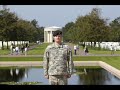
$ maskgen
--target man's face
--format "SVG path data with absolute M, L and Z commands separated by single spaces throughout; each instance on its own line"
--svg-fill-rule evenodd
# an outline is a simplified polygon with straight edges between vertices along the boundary
M 61 42 L 62 38 L 62 35 L 56 35 L 58 36 L 54 36 L 55 43 L 56 42 L 58 43 Z

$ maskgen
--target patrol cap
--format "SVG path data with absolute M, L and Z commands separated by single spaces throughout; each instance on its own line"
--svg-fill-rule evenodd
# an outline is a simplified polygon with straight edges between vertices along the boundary
M 54 32 L 53 35 L 53 36 L 62 35 L 62 31 L 58 30 Z

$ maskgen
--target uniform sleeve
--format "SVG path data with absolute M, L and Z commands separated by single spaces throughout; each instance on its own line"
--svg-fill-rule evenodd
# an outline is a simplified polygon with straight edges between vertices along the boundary
M 44 75 L 48 75 L 49 63 L 49 55 L 48 46 L 45 50 L 43 58 L 43 63 Z
M 74 65 L 72 57 L 72 51 L 70 49 L 68 52 L 68 72 L 71 76 L 72 75 L 74 67 Z

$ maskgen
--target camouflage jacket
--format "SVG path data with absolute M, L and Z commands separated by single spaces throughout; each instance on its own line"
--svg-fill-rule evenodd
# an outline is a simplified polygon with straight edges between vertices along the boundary
M 43 62 L 44 75 L 65 75 L 70 74 L 70 76 L 73 72 L 73 69 L 74 65 L 72 59 L 72 51 L 68 48 L 64 47 L 66 46 L 62 44 L 60 45 L 56 44 L 58 43 L 54 43 L 52 44 L 47 46 L 47 47 L 44 53 Z

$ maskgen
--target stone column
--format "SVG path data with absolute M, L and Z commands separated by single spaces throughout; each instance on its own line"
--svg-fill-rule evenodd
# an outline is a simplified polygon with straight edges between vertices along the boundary
M 52 37 L 52 29 L 50 32 L 50 42 L 54 42 L 51 40 L 53 40 Z
M 45 42 L 47 42 L 47 31 L 45 31 Z
M 44 33 L 44 42 L 46 42 L 46 34 L 45 36 L 46 32 L 45 30 Z
M 48 42 L 50 42 L 50 31 L 48 31 Z
M 51 42 L 53 42 L 53 33 L 52 35 L 53 31 L 51 31 Z
M 48 31 L 46 31 L 46 43 L 47 41 L 48 35 Z

